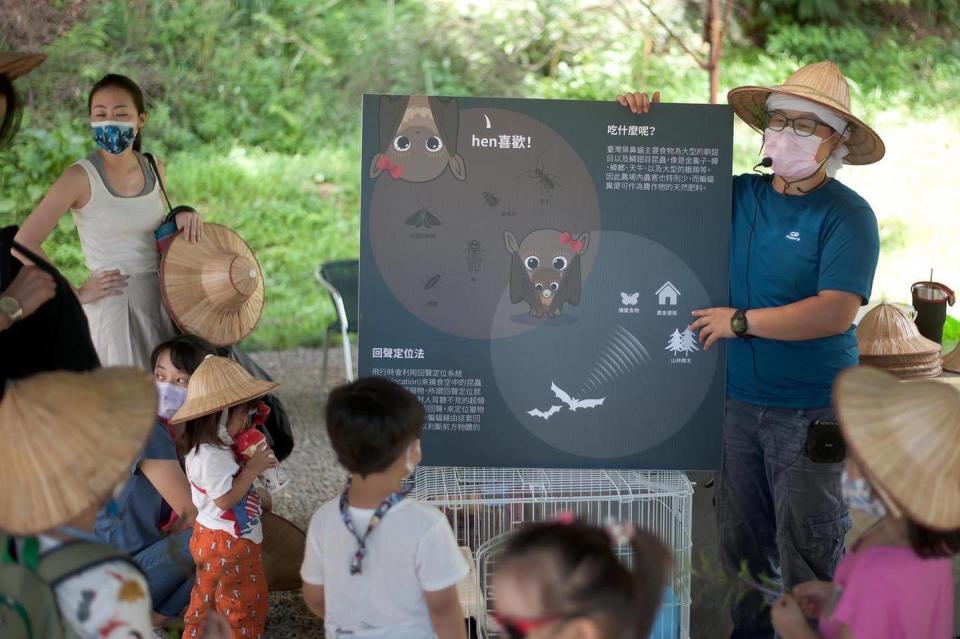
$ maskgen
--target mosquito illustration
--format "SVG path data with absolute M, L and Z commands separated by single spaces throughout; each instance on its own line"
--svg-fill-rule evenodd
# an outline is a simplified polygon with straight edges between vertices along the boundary
M 476 274 L 478 274 L 482 265 L 483 255 L 486 251 L 482 247 L 482 241 L 473 239 L 466 242 L 467 247 L 464 252 L 468 271 L 471 275 L 471 280 L 476 281 Z
M 525 176 L 537 181 L 540 197 L 540 203 L 545 204 L 549 202 L 555 189 L 562 186 L 558 176 L 547 172 L 543 164 L 543 157 L 546 151 L 543 151 L 540 155 L 537 162 L 536 167 L 532 170 L 521 173 L 516 176 L 518 178 Z

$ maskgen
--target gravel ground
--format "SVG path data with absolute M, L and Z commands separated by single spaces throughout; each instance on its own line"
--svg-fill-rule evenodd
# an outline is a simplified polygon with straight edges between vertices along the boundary
M 327 391 L 321 383 L 322 351 L 302 349 L 282 352 L 258 352 L 253 355 L 255 360 L 268 371 L 280 385 L 278 393 L 290 418 L 294 432 L 295 446 L 291 456 L 282 463 L 292 479 L 291 485 L 274 496 L 274 510 L 280 515 L 290 520 L 305 530 L 312 514 L 322 503 L 338 493 L 346 477 L 345 473 L 336 460 L 327 437 L 322 417 Z M 323 637 L 323 623 L 306 608 L 299 593 L 271 593 L 266 636 L 270 638 L 297 639 Z M 341 351 L 331 349 L 327 383 L 329 389 L 345 380 L 343 361 Z

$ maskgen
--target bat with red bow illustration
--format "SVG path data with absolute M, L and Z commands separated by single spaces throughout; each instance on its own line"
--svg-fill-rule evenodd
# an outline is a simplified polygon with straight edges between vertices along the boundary
M 379 136 L 378 149 L 370 164 L 369 177 L 374 179 L 386 173 L 391 179 L 417 183 L 428 182 L 441 176 L 448 169 L 457 180 L 465 181 L 466 171 L 463 159 L 457 152 L 459 125 L 459 107 L 456 98 L 441 98 L 421 96 L 381 96 L 379 100 L 378 119 Z
M 579 305 L 581 296 L 581 258 L 589 248 L 590 233 L 576 234 L 549 228 L 542 228 L 530 232 L 519 241 L 511 231 L 505 231 L 504 240 L 506 248 L 511 257 L 510 282 L 510 297 L 512 303 L 526 303 L 535 317 L 551 317 L 559 314 L 565 304 Z

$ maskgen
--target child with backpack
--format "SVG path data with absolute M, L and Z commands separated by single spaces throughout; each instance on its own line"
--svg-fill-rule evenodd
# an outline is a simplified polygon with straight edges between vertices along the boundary
M 863 367 L 844 372 L 835 383 L 834 398 L 848 454 L 843 480 L 843 495 L 849 506 L 877 517 L 877 522 L 865 531 L 839 563 L 832 582 L 814 581 L 802 583 L 772 605 L 771 616 L 774 627 L 783 639 L 945 639 L 953 636 L 953 586 L 951 557 L 960 550 L 960 392 L 946 383 L 933 381 L 902 383 L 884 371 Z M 810 625 L 819 620 L 817 631 Z
M 311 518 L 302 570 L 304 600 L 313 612 L 324 619 L 327 637 L 411 639 L 466 639 L 465 621 L 455 586 L 469 571 L 445 517 L 436 509 L 407 498 L 401 484 L 421 460 L 420 434 L 426 413 L 416 397 L 404 388 L 384 378 L 370 377 L 340 387 L 331 391 L 326 408 L 327 429 L 333 449 L 350 476 L 340 496 L 324 504 Z
M 235 637 L 259 639 L 263 636 L 268 608 L 268 590 L 261 555 L 262 531 L 260 498 L 253 486 L 257 477 L 278 463 L 269 447 L 262 447 L 246 460 L 238 459 L 231 447 L 235 438 L 245 429 L 252 427 L 262 397 L 278 385 L 255 379 L 239 364 L 227 358 L 210 355 L 198 366 L 189 380 L 186 400 L 170 421 L 173 425 L 186 422 L 181 440 L 193 501 L 198 513 L 190 542 L 190 551 L 196 565 L 197 576 L 185 617 L 184 638 L 201 637 L 208 611 L 214 610 L 227 619 Z
M 34 638 L 111 639 L 153 636 L 150 598 L 146 578 L 134 562 L 119 551 L 98 543 L 92 531 L 97 513 L 106 502 L 106 510 L 115 512 L 116 504 L 111 496 L 128 476 L 130 465 L 143 446 L 154 419 L 156 396 L 150 375 L 127 367 L 79 373 L 61 371 L 42 373 L 10 383 L 0 406 L 0 506 L 0 634 L 6 639 Z
M 675 635 L 651 632 L 667 581 L 671 561 L 669 552 L 658 539 L 628 523 L 612 525 L 604 529 L 578 521 L 571 515 L 564 515 L 558 521 L 530 524 L 509 537 L 498 558 L 493 582 L 495 609 L 492 616 L 509 639 L 552 637 L 589 637 L 597 639 L 634 639 Z M 628 546 L 633 553 L 633 568 L 627 567 L 617 555 L 617 548 Z

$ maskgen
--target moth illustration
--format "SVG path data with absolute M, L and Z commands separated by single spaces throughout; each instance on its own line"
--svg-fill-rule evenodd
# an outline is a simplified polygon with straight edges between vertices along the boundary
M 421 208 L 406 219 L 405 224 L 411 226 L 418 228 L 424 227 L 429 229 L 434 226 L 441 226 L 441 221 L 426 208 Z
M 571 411 L 575 411 L 581 408 L 592 408 L 600 406 L 604 403 L 605 397 L 597 399 L 587 399 L 581 400 L 573 398 L 566 392 L 560 388 L 555 383 L 551 383 L 551 390 L 559 400 L 565 404 Z
M 578 305 L 581 297 L 581 257 L 589 248 L 589 232 L 575 237 L 567 231 L 545 228 L 532 231 L 519 242 L 512 232 L 504 231 L 505 248 L 511 255 L 510 284 L 510 298 L 512 303 L 526 302 L 535 317 L 554 316 L 560 313 L 565 304 Z
M 546 420 L 550 418 L 553 415 L 561 411 L 563 407 L 562 405 L 553 405 L 546 411 L 542 411 L 538 409 L 534 409 L 528 412 L 528 416 L 529 415 L 536 417 L 540 417 Z
M 638 305 L 639 295 L 639 291 L 631 295 L 621 291 L 622 304 L 632 306 Z
M 376 178 L 386 172 L 392 179 L 418 183 L 430 181 L 440 177 L 448 167 L 456 179 L 463 181 L 466 176 L 464 160 L 457 152 L 459 127 L 459 105 L 455 98 L 442 98 L 419 96 L 382 96 L 379 103 L 379 152 L 373 157 L 369 170 L 369 178 Z

